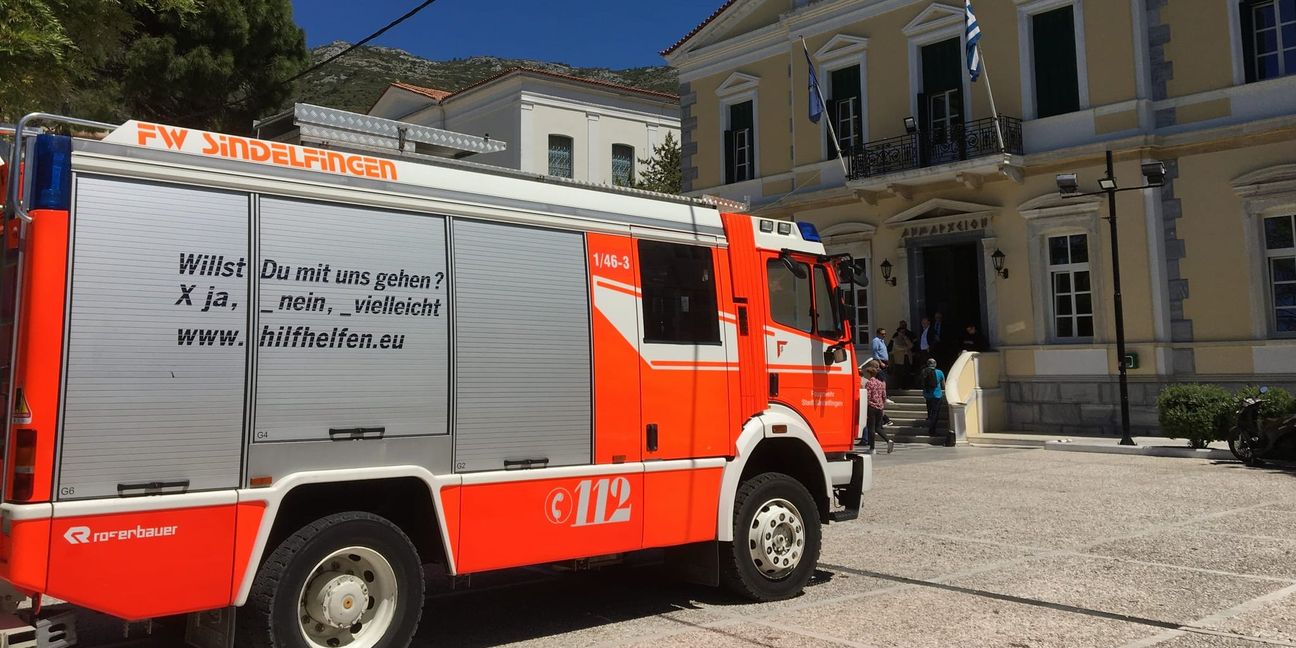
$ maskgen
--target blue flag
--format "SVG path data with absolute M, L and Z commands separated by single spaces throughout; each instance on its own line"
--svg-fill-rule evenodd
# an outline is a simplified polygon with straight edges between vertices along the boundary
M 972 82 L 976 82 L 982 72 L 982 64 L 979 52 L 978 45 L 981 36 L 981 32 L 971 4 L 971 0 L 965 0 L 966 53 L 966 60 L 970 77 Z
M 809 96 L 809 107 L 808 112 L 810 120 L 815 123 L 818 123 L 824 111 L 824 106 L 821 97 L 821 92 L 814 65 L 803 40 L 803 50 L 805 54 L 808 66 L 808 72 L 809 82 L 808 86 Z

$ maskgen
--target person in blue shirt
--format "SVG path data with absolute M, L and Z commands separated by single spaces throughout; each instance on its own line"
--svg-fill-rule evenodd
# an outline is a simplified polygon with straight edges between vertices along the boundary
M 944 395 L 945 375 L 937 366 L 936 358 L 928 358 L 926 367 L 923 371 L 920 380 L 926 405 L 927 415 L 928 436 L 935 437 L 941 401 Z
M 877 328 L 876 335 L 872 340 L 871 347 L 872 358 L 877 361 L 879 370 L 878 378 L 885 383 L 887 379 L 887 370 L 889 363 L 889 354 L 887 346 L 886 334 L 886 330 L 882 328 Z

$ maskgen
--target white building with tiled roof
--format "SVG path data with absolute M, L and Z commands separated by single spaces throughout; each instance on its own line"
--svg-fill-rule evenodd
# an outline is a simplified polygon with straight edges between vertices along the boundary
M 678 143 L 680 135 L 679 98 L 675 95 L 533 69 L 513 68 L 454 93 L 397 82 L 389 85 L 370 110 L 369 115 L 506 141 L 507 150 L 473 156 L 473 161 L 600 184 L 624 184 L 639 174 L 639 159 L 648 158 L 669 132 Z

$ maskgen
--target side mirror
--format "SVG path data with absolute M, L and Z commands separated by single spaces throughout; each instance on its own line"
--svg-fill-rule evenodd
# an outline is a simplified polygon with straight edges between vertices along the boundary
M 867 264 L 861 260 L 854 259 L 848 256 L 839 259 L 836 268 L 839 280 L 841 284 L 852 283 L 862 288 L 868 288 Z
M 847 361 L 847 353 L 844 347 L 834 346 L 824 351 L 824 360 L 826 365 L 832 365 Z
M 796 279 L 804 279 L 808 276 L 808 272 L 804 264 L 799 263 L 792 258 L 790 254 L 785 252 L 780 254 L 780 259 Z
M 843 341 L 832 345 L 824 350 L 824 361 L 826 365 L 833 365 L 848 360 L 848 355 L 846 349 L 848 342 Z
M 858 259 L 853 259 L 851 263 L 852 267 L 852 277 L 851 281 L 861 288 L 867 288 L 869 285 L 868 270 L 868 264 L 866 260 Z

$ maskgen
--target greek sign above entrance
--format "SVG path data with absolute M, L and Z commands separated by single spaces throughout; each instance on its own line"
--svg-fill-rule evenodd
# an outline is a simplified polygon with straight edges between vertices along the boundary
M 983 230 L 987 229 L 990 224 L 990 217 L 986 216 L 945 218 L 921 220 L 912 224 L 907 224 L 900 234 L 902 239 L 916 237 Z
M 887 220 L 885 224 L 902 228 L 900 236 L 902 240 L 912 238 L 975 232 L 988 230 L 992 223 L 994 214 L 998 208 L 993 206 L 945 199 L 932 199 L 895 215 Z

